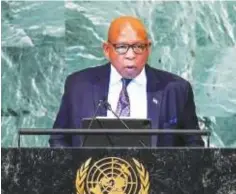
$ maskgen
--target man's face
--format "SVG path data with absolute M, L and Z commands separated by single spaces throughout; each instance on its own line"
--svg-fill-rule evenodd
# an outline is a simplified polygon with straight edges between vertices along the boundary
M 146 37 L 142 37 L 142 35 L 139 35 L 137 31 L 133 29 L 130 25 L 126 25 L 120 32 L 120 33 L 113 37 L 106 43 L 104 43 L 103 47 L 105 55 L 112 64 L 120 74 L 122 77 L 131 79 L 136 77 L 142 70 L 146 63 L 147 62 L 150 51 L 150 41 L 147 40 Z

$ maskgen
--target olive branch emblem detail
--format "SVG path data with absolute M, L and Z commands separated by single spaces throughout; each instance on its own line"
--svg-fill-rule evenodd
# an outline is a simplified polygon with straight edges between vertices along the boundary
M 89 165 L 91 161 L 92 158 L 88 158 L 90 159 L 86 160 L 86 162 L 82 164 L 81 168 L 77 171 L 76 180 L 76 184 L 77 194 L 86 194 L 85 191 L 84 187 L 85 183 L 85 179 L 87 175 L 89 167 Z
M 141 186 L 140 184 L 140 189 L 139 194 L 148 194 L 149 189 L 150 185 L 149 179 L 149 175 L 148 171 L 146 171 L 144 167 L 140 162 L 133 158 L 133 160 L 136 166 L 136 169 L 139 175 Z

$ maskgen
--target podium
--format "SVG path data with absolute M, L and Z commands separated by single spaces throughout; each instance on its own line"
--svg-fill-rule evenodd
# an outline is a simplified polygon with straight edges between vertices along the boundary
M 2 148 L 2 170 L 2 193 L 6 194 L 23 193 L 51 193 L 62 194 L 66 193 L 75 194 L 148 194 L 179 194 L 188 193 L 193 194 L 204 193 L 225 194 L 236 192 L 236 149 L 196 148 L 173 148 L 129 147 L 125 148 L 113 147 L 102 148 L 96 147 L 91 148 L 87 147 L 73 148 L 19 148 Z M 26 135 L 65 134 L 94 134 L 92 130 L 75 129 L 67 130 L 20 130 L 19 134 Z M 111 131 L 104 129 L 102 130 L 96 130 L 96 134 L 116 134 L 123 133 L 121 129 Z M 126 130 L 127 134 L 137 133 L 138 134 L 150 133 L 151 134 L 164 133 L 164 131 L 154 130 L 150 132 Z M 165 130 L 166 133 L 178 133 L 178 131 Z M 202 136 L 203 132 L 195 132 Z M 181 132 L 187 132 L 182 130 Z
M 138 178 L 129 178 L 128 183 L 137 184 L 137 192 L 134 194 L 139 194 L 140 189 L 146 189 L 149 185 L 149 190 L 145 193 L 154 194 L 181 194 L 185 193 L 196 194 L 200 193 L 213 194 L 228 194 L 235 193 L 236 189 L 236 149 L 231 149 L 185 148 L 179 149 L 171 148 L 167 149 L 159 148 L 145 148 L 131 149 L 109 148 L 105 149 L 99 148 L 80 148 L 76 149 L 64 148 L 56 148 L 52 149 L 48 148 L 41 149 L 37 148 L 2 148 L 2 159 L 1 163 L 2 179 L 2 194 L 44 194 L 48 193 L 53 194 L 78 194 L 80 189 L 87 189 L 87 186 L 95 191 L 96 185 L 100 186 L 105 190 L 110 187 L 110 191 L 114 182 L 110 181 L 106 182 L 102 180 L 103 171 L 111 177 L 112 165 L 117 168 L 113 170 L 115 175 L 124 178 L 127 171 L 132 175 L 132 168 Z M 90 183 L 86 176 L 91 176 Z M 85 182 L 81 181 L 83 174 Z M 93 192 L 82 192 L 87 194 Z M 133 159 L 137 160 L 136 164 Z M 150 178 L 146 178 L 148 174 Z M 90 162 L 87 161 L 91 158 Z

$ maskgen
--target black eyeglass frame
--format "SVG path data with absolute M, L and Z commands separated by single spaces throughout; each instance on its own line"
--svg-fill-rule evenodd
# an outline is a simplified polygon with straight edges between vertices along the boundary
M 151 43 L 137 43 L 131 44 L 119 43 L 115 44 L 110 41 L 107 42 L 110 43 L 118 54 L 123 55 L 127 53 L 130 48 L 132 48 L 133 52 L 136 54 L 142 54 L 146 49 L 147 51 L 147 48 L 151 46 Z M 120 46 L 129 46 L 127 47 L 125 52 L 121 52 L 117 51 L 117 48 L 115 48 L 119 45 Z M 142 45 L 144 47 L 142 51 L 143 52 L 137 52 L 134 50 L 135 46 L 136 46 L 138 45 Z

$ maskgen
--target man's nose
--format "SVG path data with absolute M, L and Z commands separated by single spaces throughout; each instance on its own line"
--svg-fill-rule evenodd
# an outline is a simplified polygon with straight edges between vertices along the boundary
M 126 58 L 131 60 L 135 58 L 136 56 L 136 55 L 133 50 L 134 49 L 130 47 L 127 52 L 125 56 Z

